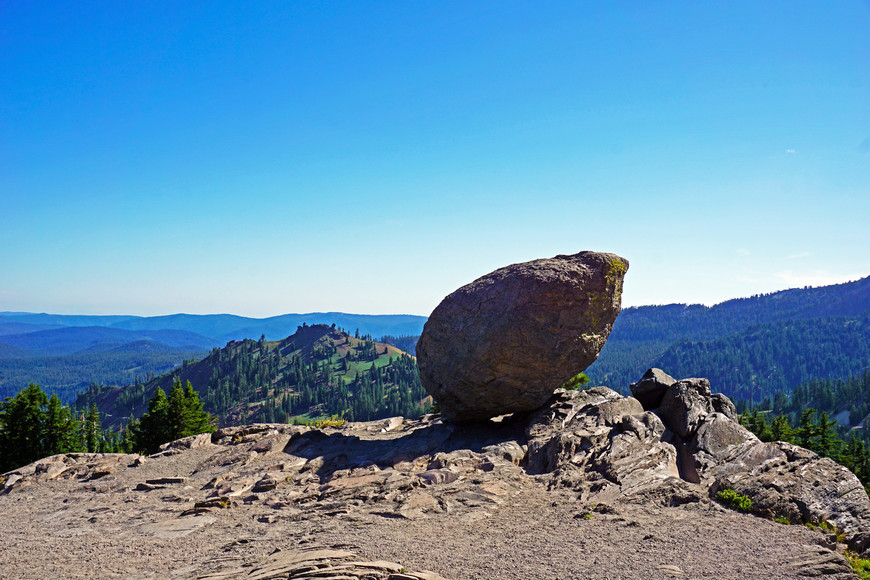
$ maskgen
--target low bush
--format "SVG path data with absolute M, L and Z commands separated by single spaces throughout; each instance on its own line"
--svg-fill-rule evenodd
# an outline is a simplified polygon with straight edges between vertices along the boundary
M 870 559 L 860 557 L 859 555 L 847 550 L 845 553 L 846 557 L 856 574 L 863 580 L 870 580 Z
M 739 494 L 732 489 L 728 488 L 717 493 L 715 497 L 721 503 L 738 511 L 745 512 L 750 512 L 752 508 L 752 502 L 750 498 L 744 495 Z

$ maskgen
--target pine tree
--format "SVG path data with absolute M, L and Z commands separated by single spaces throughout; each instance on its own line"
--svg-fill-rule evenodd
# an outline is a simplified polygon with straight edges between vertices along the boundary
M 170 440 L 168 404 L 165 391 L 158 387 L 154 395 L 149 401 L 148 410 L 140 419 L 133 436 L 135 449 L 149 453 L 155 452 L 161 444 Z
M 816 435 L 816 426 L 813 420 L 816 410 L 809 407 L 802 412 L 797 432 L 798 442 L 800 445 L 810 449 L 813 443 L 813 440 Z
M 131 432 L 130 439 L 135 450 L 150 453 L 156 452 L 161 444 L 192 435 L 215 431 L 213 416 L 203 410 L 203 405 L 189 380 L 183 389 L 180 380 L 176 377 L 168 398 L 163 390 L 158 388 L 149 403 L 149 408 L 136 425 L 131 421 L 127 429 Z
M 842 441 L 838 437 L 835 428 L 838 423 L 834 420 L 829 420 L 827 412 L 822 412 L 819 418 L 816 428 L 816 432 L 814 441 L 815 445 L 810 449 L 825 457 L 832 457 L 836 455 L 842 445 Z
M 95 453 L 99 451 L 101 424 L 98 410 L 96 404 L 92 404 L 86 416 L 82 425 L 84 446 L 86 451 L 91 453 Z
M 794 430 L 791 428 L 785 415 L 781 414 L 773 419 L 770 430 L 772 441 L 782 441 L 792 443 L 794 439 Z
M 203 411 L 203 404 L 200 400 L 197 393 L 193 388 L 191 383 L 187 380 L 184 390 L 185 416 L 185 429 L 188 435 L 203 433 L 210 433 L 215 431 L 214 422 L 214 418 L 207 412 Z
M 180 379 L 176 377 L 171 388 L 167 401 L 167 410 L 166 441 L 174 440 L 189 435 L 186 431 L 185 427 L 187 422 L 187 407 L 183 390 Z
M 62 405 L 56 394 L 52 394 L 47 405 L 45 426 L 44 430 L 45 446 L 44 452 L 46 456 L 61 453 L 83 451 L 80 438 L 78 421 L 74 420 L 69 408 Z
M 31 383 L 14 397 L 8 398 L 0 404 L 0 473 L 31 462 L 46 456 L 43 434 L 47 413 L 48 398 L 39 385 Z

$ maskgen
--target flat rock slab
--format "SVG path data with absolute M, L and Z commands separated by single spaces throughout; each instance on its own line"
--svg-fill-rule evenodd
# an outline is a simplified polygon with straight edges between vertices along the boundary
M 215 517 L 208 515 L 202 515 L 200 516 L 190 516 L 150 523 L 145 524 L 140 527 L 141 532 L 160 538 L 167 539 L 173 539 L 185 536 L 217 521 Z
M 309 578 L 343 580 L 446 580 L 433 572 L 408 572 L 400 564 L 384 561 L 363 561 L 355 554 L 346 550 L 316 548 L 308 550 L 299 550 L 277 551 L 260 562 L 251 563 L 197 577 L 203 580 L 225 580 L 243 578 L 250 580 L 267 580 L 281 578 L 297 579 Z

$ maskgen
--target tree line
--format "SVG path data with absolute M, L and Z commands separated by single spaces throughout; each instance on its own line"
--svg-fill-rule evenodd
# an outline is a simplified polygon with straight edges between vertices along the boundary
M 22 466 L 44 457 L 60 453 L 89 452 L 116 452 L 120 450 L 120 439 L 116 434 L 102 429 L 99 413 L 96 406 L 91 406 L 87 412 L 78 416 L 74 415 L 68 406 L 63 405 L 56 394 L 48 396 L 39 384 L 31 383 L 12 397 L 8 397 L 0 403 L 0 473 Z
M 870 493 L 870 448 L 853 433 L 845 442 L 839 435 L 836 421 L 832 420 L 826 412 L 809 408 L 803 410 L 797 423 L 793 425 L 786 414 L 778 414 L 769 423 L 766 414 L 756 409 L 751 412 L 741 415 L 740 422 L 763 441 L 782 441 L 795 444 L 815 452 L 821 456 L 830 458 L 847 468 L 858 477 L 865 489 Z
M 602 350 L 600 358 L 586 371 L 595 384 L 603 384 L 627 394 L 627 385 L 639 379 L 647 368 L 658 367 L 677 378 L 704 377 L 709 379 L 713 388 L 735 400 L 744 399 L 755 403 L 781 392 L 788 394 L 800 383 L 832 377 L 845 377 L 863 373 L 870 360 L 870 314 L 857 316 L 786 320 L 751 327 L 710 340 L 683 339 L 678 341 L 614 339 L 615 331 Z
M 173 385 L 168 398 L 162 389 L 158 388 L 149 403 L 148 411 L 139 419 L 132 419 L 123 431 L 103 429 L 100 414 L 95 404 L 91 405 L 87 412 L 77 415 L 54 394 L 49 397 L 39 384 L 31 383 L 16 394 L 0 402 L 0 474 L 48 456 L 65 453 L 154 453 L 162 443 L 195 434 L 214 431 L 213 417 L 203 410 L 197 394 L 189 382 L 183 387 L 178 379 Z

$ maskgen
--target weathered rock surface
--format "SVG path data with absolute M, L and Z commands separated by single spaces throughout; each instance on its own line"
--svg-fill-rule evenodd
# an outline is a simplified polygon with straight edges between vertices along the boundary
M 678 381 L 660 369 L 648 369 L 639 382 L 630 384 L 630 391 L 633 397 L 637 399 L 642 405 L 645 410 L 653 410 L 659 406 L 665 393 L 670 386 Z
M 417 355 L 422 384 L 439 404 L 445 416 L 456 422 L 480 420 L 508 413 L 533 410 L 544 404 L 556 388 L 594 362 L 605 343 L 620 309 L 623 279 L 628 267 L 628 261 L 611 253 L 581 252 L 570 256 L 563 255 L 504 267 L 478 279 L 448 295 L 430 315 L 417 346 Z
M 870 533 L 870 502 L 854 476 L 831 462 L 792 445 L 762 443 L 718 409 L 701 381 L 673 381 L 666 388 L 660 406 L 649 411 L 638 400 L 601 387 L 584 391 L 557 390 L 545 406 L 532 413 L 472 424 L 447 423 L 432 414 L 415 421 L 396 418 L 322 430 L 290 425 L 256 425 L 223 429 L 210 436 L 177 441 L 152 456 L 77 454 L 55 456 L 0 476 L 0 512 L 4 517 L 4 544 L 0 559 L 4 577 L 193 578 L 374 578 L 401 580 L 448 578 L 640 578 L 687 577 L 746 578 L 854 577 L 834 540 L 804 527 L 773 523 L 772 516 L 789 516 L 793 522 L 826 520 L 844 532 L 854 550 L 867 550 Z M 757 515 L 739 514 L 711 500 L 716 491 L 727 486 L 752 497 Z
M 755 512 L 762 515 L 785 518 L 794 523 L 818 523 L 824 521 L 832 524 L 849 538 L 851 547 L 860 552 L 870 547 L 870 503 L 860 481 L 844 467 L 805 449 L 783 442 L 764 443 L 736 422 L 736 411 L 730 400 L 720 394 L 712 395 L 707 379 L 687 379 L 676 381 L 658 369 L 650 369 L 639 382 L 631 385 L 632 393 L 642 394 L 647 402 L 644 407 L 659 416 L 669 431 L 662 440 L 670 440 L 676 450 L 682 478 L 706 488 L 711 496 L 721 489 L 730 488 L 752 499 Z M 657 398 L 650 393 L 662 394 L 658 406 L 652 406 Z
M 236 568 L 202 576 L 201 580 L 227 580 L 241 578 L 247 578 L 253 580 L 264 580 L 278 578 L 303 579 L 364 580 L 444 580 L 441 576 L 430 572 L 408 572 L 401 566 L 391 562 L 361 560 L 355 553 L 333 548 L 313 548 L 305 550 L 276 551 L 261 561 Z

